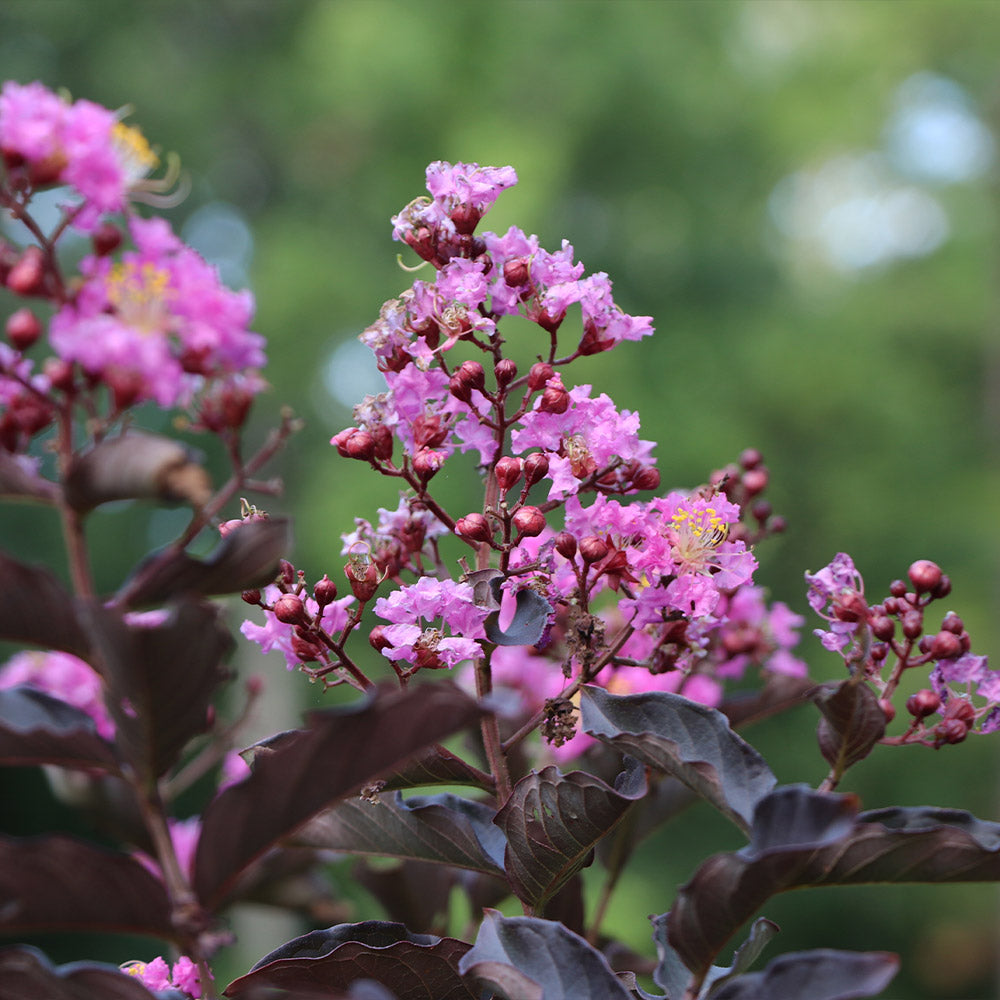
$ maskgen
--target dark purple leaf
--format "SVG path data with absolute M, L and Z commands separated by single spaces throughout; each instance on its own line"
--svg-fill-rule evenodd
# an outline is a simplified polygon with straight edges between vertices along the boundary
M 536 908 L 540 907 L 577 871 L 591 862 L 594 847 L 621 819 L 630 805 L 646 793 L 644 769 L 632 760 L 617 791 L 587 772 L 575 771 L 565 776 L 553 765 L 520 780 L 494 820 L 508 838 L 504 865 L 512 888 L 521 900 Z
M 586 686 L 581 691 L 582 728 L 591 735 L 653 768 L 674 776 L 715 806 L 742 829 L 748 831 L 756 803 L 774 787 L 776 779 L 759 753 L 733 732 L 724 716 L 716 710 L 668 692 L 650 692 L 633 695 L 616 696 L 598 687 Z
M 704 973 L 727 940 L 770 896 L 785 890 L 808 886 L 906 882 L 1000 881 L 1000 824 L 986 823 L 962 811 L 921 808 L 881 810 L 856 816 L 853 823 L 846 822 L 855 805 L 850 796 L 827 795 L 802 789 L 780 789 L 775 793 L 774 812 L 761 805 L 759 829 L 755 823 L 751 846 L 738 853 L 710 857 L 681 890 L 666 920 L 671 944 L 695 974 Z M 780 811 L 785 810 L 790 829 L 782 836 Z
M 504 834 L 493 824 L 494 810 L 488 806 L 448 793 L 431 796 L 413 796 L 406 800 L 398 793 L 379 795 L 374 801 L 358 798 L 346 800 L 312 820 L 296 837 L 296 844 L 354 854 L 384 856 L 446 864 L 503 876 Z
M 0 838 L 0 933 L 21 934 L 52 930 L 108 931 L 151 935 L 168 939 L 173 937 L 168 901 L 162 883 L 134 858 L 60 835 L 26 839 Z
M 30 686 L 23 685 L 0 691 L 0 763 L 10 765 L 56 764 L 67 768 L 98 769 L 117 773 L 118 765 L 111 745 L 97 735 L 93 720 L 81 710 Z
M 0 497 L 6 498 L 35 500 L 50 504 L 58 503 L 60 490 L 57 485 L 33 472 L 29 466 L 21 464 L 16 457 L 4 449 L 0 449 Z
M 423 748 L 469 725 L 481 714 L 476 702 L 448 682 L 423 685 L 408 692 L 386 691 L 356 706 L 315 711 L 308 716 L 309 727 L 269 752 L 257 755 L 251 775 L 218 795 L 206 809 L 196 857 L 195 886 L 200 899 L 212 910 L 218 906 L 242 871 L 280 838 L 287 836 L 322 809 L 362 788 L 385 772 L 400 765 Z
M 89 626 L 106 684 L 106 703 L 116 727 L 117 742 L 138 773 L 149 778 L 159 778 L 175 763 L 188 740 L 207 729 L 209 707 L 216 688 L 228 676 L 221 662 L 234 643 L 221 622 L 216 607 L 185 599 L 171 608 L 165 620 L 155 625 L 130 624 L 116 610 L 94 607 L 89 614 Z
M 458 962 L 471 946 L 458 940 L 410 933 L 402 924 L 377 921 L 355 924 L 342 924 L 293 939 L 258 962 L 248 974 L 230 983 L 223 992 L 224 996 L 242 1000 L 261 987 L 272 987 L 293 992 L 327 990 L 335 995 L 367 980 L 383 985 L 399 1000 L 476 1000 L 458 973 Z
M 120 590 L 119 599 L 130 605 L 158 604 L 168 601 L 180 594 L 213 595 L 239 592 L 272 582 L 276 574 L 279 561 L 291 546 L 290 522 L 281 518 L 242 523 L 229 533 L 207 559 L 199 560 L 180 550 L 169 548 L 151 555 L 136 568 Z
M 899 960 L 897 956 L 882 952 L 859 953 L 821 949 L 784 955 L 774 960 L 762 971 L 732 979 L 710 994 L 712 1000 L 856 1000 L 877 996 L 890 983 L 898 970 Z
M 125 499 L 153 499 L 165 502 L 186 502 L 196 507 L 202 506 L 211 497 L 211 485 L 206 471 L 193 459 L 190 451 L 176 440 L 133 430 L 115 437 L 107 438 L 75 458 L 66 476 L 64 491 L 67 502 L 77 511 L 87 511 L 106 502 Z
M 382 907 L 387 918 L 409 927 L 415 926 L 431 930 L 443 928 L 447 923 L 452 891 L 458 883 L 459 870 L 443 868 L 437 864 L 404 860 L 388 867 L 371 865 L 362 860 L 355 866 L 352 874 L 356 882 L 371 894 Z
M 852 677 L 839 683 L 820 686 L 811 697 L 822 714 L 817 733 L 820 751 L 834 773 L 839 776 L 849 767 L 866 757 L 885 734 L 887 720 L 874 693 L 865 683 Z
M 505 918 L 495 910 L 487 910 L 474 946 L 459 962 L 459 970 L 470 978 L 499 990 L 507 1000 L 631 1000 L 629 992 L 611 969 L 603 955 L 584 940 L 559 923 L 530 917 Z
M 90 643 L 78 617 L 77 604 L 59 581 L 45 568 L 27 566 L 0 552 L 0 639 L 66 651 L 84 659 L 89 659 Z
M 768 675 L 763 687 L 755 690 L 726 697 L 719 707 L 734 729 L 749 725 L 807 702 L 809 694 L 815 689 L 815 681 L 807 677 L 795 677 L 773 673 Z
M 500 610 L 493 611 L 485 620 L 484 627 L 488 640 L 496 645 L 507 646 L 519 645 L 524 646 L 534 645 L 541 639 L 553 609 L 551 604 L 535 591 L 529 588 L 519 590 L 516 596 L 514 615 L 506 631 L 499 629 Z M 501 596 L 501 578 L 497 577 L 490 581 L 493 597 L 499 603 Z
M 0 995 L 6 1000 L 153 1000 L 157 996 L 172 996 L 176 994 L 153 994 L 136 978 L 113 966 L 86 962 L 78 962 L 54 967 L 46 957 L 36 949 L 24 946 L 14 946 L 0 950 Z
M 495 784 L 491 776 L 472 767 L 442 746 L 434 746 L 420 753 L 399 770 L 388 773 L 384 780 L 383 791 L 438 785 L 458 785 L 476 787 L 491 794 L 495 793 Z

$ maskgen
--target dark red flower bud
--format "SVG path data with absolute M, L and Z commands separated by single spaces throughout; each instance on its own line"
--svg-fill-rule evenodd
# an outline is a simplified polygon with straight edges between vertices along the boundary
M 884 615 L 875 615 L 870 618 L 869 623 L 873 633 L 877 639 L 884 641 L 888 641 L 894 636 L 895 624 L 892 619 Z
M 748 470 L 754 469 L 763 462 L 763 457 L 760 451 L 755 448 L 747 448 L 739 455 L 739 463 L 743 469 Z
M 554 370 L 551 365 L 543 362 L 538 362 L 533 365 L 529 371 L 528 382 L 529 388 L 533 391 L 537 391 L 543 388 L 546 384 L 554 375 Z
M 498 361 L 495 367 L 494 372 L 497 384 L 501 389 L 510 384 L 516 377 L 517 373 L 517 365 L 513 360 L 504 358 Z
M 272 611 L 277 619 L 285 624 L 306 625 L 311 623 L 310 617 L 301 599 L 293 594 L 284 594 L 275 601 Z
M 542 533 L 547 525 L 544 514 L 535 506 L 526 505 L 520 508 L 513 514 L 512 523 L 515 529 L 521 534 L 529 537 L 533 537 Z
M 908 571 L 909 578 L 918 593 L 932 591 L 940 582 L 943 574 L 940 568 L 933 562 L 929 560 L 918 560 L 911 564 Z
M 945 719 L 957 719 L 969 725 L 973 723 L 975 719 L 975 710 L 971 702 L 964 698 L 956 697 L 952 697 L 945 706 L 944 713 Z
M 281 582 L 286 586 L 293 586 L 296 580 L 296 572 L 294 567 L 288 560 L 282 559 L 279 562 L 279 571 Z
M 462 402 L 467 403 L 471 402 L 472 392 L 472 386 L 462 379 L 458 373 L 452 375 L 449 381 L 449 392 L 457 399 Z
M 878 704 L 883 713 L 887 722 L 892 722 L 895 717 L 896 713 L 895 707 L 889 699 L 879 699 Z
M 122 242 L 122 231 L 116 226 L 109 222 L 104 222 L 94 231 L 91 238 L 94 251 L 97 256 L 105 256 L 113 252 Z
M 384 636 L 384 626 L 378 625 L 373 628 L 369 634 L 369 643 L 376 651 L 380 652 L 385 649 L 391 647 L 391 642 Z
M 425 483 L 438 472 L 444 463 L 446 457 L 441 453 L 425 447 L 420 449 L 413 458 L 413 468 L 416 474 Z
M 505 283 L 512 288 L 526 284 L 529 280 L 530 275 L 529 258 L 525 256 L 521 256 L 509 260 L 504 263 L 502 270 Z
M 358 430 L 357 428 L 349 427 L 339 432 L 331 438 L 330 443 L 335 446 L 339 454 L 343 457 L 349 457 L 346 447 L 346 443 L 349 437 Z
M 390 428 L 384 425 L 380 424 L 370 430 L 374 443 L 374 455 L 376 459 L 383 461 L 388 461 L 392 457 L 394 441 L 392 432 Z
M 772 505 L 769 501 L 761 499 L 754 502 L 751 508 L 751 514 L 758 523 L 762 525 L 766 522 L 771 515 L 773 511 Z
M 549 461 L 546 455 L 540 452 L 530 453 L 525 459 L 523 467 L 526 483 L 529 486 L 534 485 L 547 475 L 549 468 Z
M 759 467 L 746 471 L 742 477 L 742 483 L 748 497 L 752 497 L 761 492 L 767 487 L 768 483 L 769 475 L 766 469 Z
M 893 597 L 901 598 L 905 595 L 907 588 L 905 583 L 900 580 L 894 580 L 890 585 L 890 592 Z
M 293 634 L 291 638 L 291 645 L 293 651 L 300 661 L 305 662 L 310 662 L 319 659 L 322 648 L 320 644 L 297 634 Z
M 422 415 L 415 418 L 412 425 L 414 440 L 418 448 L 435 448 L 444 442 L 448 437 L 449 429 L 447 422 L 437 415 Z
M 353 595 L 362 603 L 366 603 L 374 594 L 380 582 L 380 576 L 378 568 L 374 561 L 366 556 L 351 555 L 343 570 L 349 582 Z
M 833 616 L 840 621 L 851 622 L 863 621 L 868 615 L 868 607 L 862 595 L 855 590 L 846 590 L 836 596 L 832 604 Z
M 577 551 L 577 542 L 575 536 L 571 533 L 567 531 L 561 531 L 555 536 L 554 545 L 556 551 L 566 559 L 571 560 L 575 558 Z
M 523 462 L 520 458 L 509 456 L 503 456 L 498 460 L 495 469 L 498 485 L 503 493 L 507 493 L 520 479 L 523 473 Z
M 27 350 L 36 342 L 41 332 L 41 324 L 33 312 L 27 308 L 23 308 L 14 312 L 7 320 L 5 329 L 8 339 L 13 347 L 19 351 Z
M 961 638 L 952 631 L 942 630 L 935 635 L 931 642 L 929 651 L 932 657 L 936 660 L 957 658 L 963 653 Z
M 903 633 L 906 638 L 913 640 L 920 636 L 923 629 L 923 613 L 918 610 L 911 610 L 904 613 L 900 618 Z
M 455 526 L 456 532 L 462 537 L 472 541 L 481 542 L 489 542 L 493 535 L 488 521 L 483 514 L 473 512 L 457 520 Z
M 313 592 L 313 596 L 321 610 L 334 601 L 337 595 L 337 588 L 334 582 L 329 579 L 328 575 L 324 574 L 323 578 L 314 585 Z
M 907 711 L 916 718 L 920 719 L 937 712 L 941 704 L 940 696 L 931 689 L 923 689 L 916 692 L 907 699 L 906 704 Z
M 779 534 L 784 532 L 787 527 L 787 521 L 782 515 L 776 515 L 767 523 L 768 531 L 773 534 Z
M 941 626 L 942 630 L 959 634 L 964 630 L 964 624 L 961 618 L 955 613 L 950 611 L 943 617 Z
M 645 491 L 658 489 L 661 481 L 659 470 L 652 466 L 640 466 L 636 471 L 632 477 L 632 484 L 636 489 Z
M 607 556 L 609 549 L 607 542 L 599 536 L 593 535 L 589 535 L 580 540 L 579 545 L 579 552 L 581 557 L 585 563 L 594 563 L 599 561 Z
M 459 377 L 474 389 L 481 391 L 485 390 L 485 375 L 483 367 L 478 361 L 468 360 L 462 363 L 455 374 Z
M 71 391 L 74 386 L 74 368 L 72 363 L 56 357 L 46 358 L 43 364 L 43 372 L 48 378 L 52 387 L 65 392 Z
M 560 380 L 553 379 L 548 382 L 542 394 L 541 400 L 538 408 L 540 412 L 559 414 L 564 413 L 569 408 L 570 400 L 569 393 L 562 384 Z
M 936 735 L 938 743 L 957 744 L 963 742 L 967 737 L 969 730 L 969 726 L 960 720 L 956 719 L 946 719 L 936 725 L 933 730 Z
M 256 588 L 245 590 L 241 593 L 241 599 L 246 603 L 253 605 L 259 605 L 261 600 L 261 591 Z
M 116 411 L 120 412 L 125 410 L 138 400 L 144 387 L 144 376 L 138 372 L 115 368 L 110 368 L 104 371 L 103 380 L 111 391 L 113 403 Z
M 19 259 L 9 271 L 6 281 L 7 287 L 19 295 L 31 295 L 40 291 L 44 282 L 45 272 L 45 261 L 43 252 L 40 247 L 31 244 L 24 251 Z
M 936 587 L 934 587 L 931 592 L 934 599 L 941 599 L 947 596 L 951 593 L 952 585 L 950 578 L 946 575 L 942 575 L 941 579 Z
M 374 440 L 368 432 L 363 430 L 356 430 L 344 441 L 344 451 L 347 457 L 364 461 L 369 461 L 374 458 L 375 446 Z
M 458 233 L 467 235 L 473 233 L 482 216 L 480 210 L 471 204 L 465 203 L 459 205 L 450 213 L 450 217 L 455 226 Z

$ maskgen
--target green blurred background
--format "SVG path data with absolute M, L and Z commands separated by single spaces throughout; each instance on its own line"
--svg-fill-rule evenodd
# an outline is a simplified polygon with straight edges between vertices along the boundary
M 500 233 L 514 223 L 552 248 L 568 237 L 589 271 L 606 270 L 626 311 L 654 315 L 656 337 L 580 363 L 572 374 L 642 415 L 643 437 L 655 439 L 664 488 L 694 486 L 749 445 L 761 449 L 773 474 L 770 497 L 790 529 L 760 549 L 759 582 L 804 614 L 803 570 L 821 568 L 838 550 L 852 553 L 874 602 L 916 557 L 936 559 L 954 581 L 950 605 L 965 618 L 977 652 L 1000 654 L 996 607 L 1000 354 L 998 337 L 996 130 L 1000 92 L 1000 7 L 991 2 L 822 2 L 815 0 L 724 2 L 427 2 L 6 0 L 0 7 L 0 72 L 5 79 L 38 80 L 112 107 L 132 106 L 131 119 L 159 149 L 178 151 L 193 185 L 185 202 L 167 214 L 184 237 L 257 298 L 257 329 L 270 339 L 269 394 L 256 409 L 258 438 L 288 403 L 308 424 L 278 462 L 287 493 L 265 507 L 297 519 L 295 562 L 313 577 L 340 571 L 340 533 L 396 499 L 395 487 L 333 453 L 328 438 L 350 421 L 350 405 L 378 384 L 356 336 L 411 279 L 397 265 L 388 217 L 423 190 L 423 168 L 435 158 L 515 166 L 521 183 L 503 196 L 485 224 Z M 995 997 L 998 904 L 995 886 L 815 891 L 777 898 L 763 911 L 784 927 L 771 952 L 822 946 L 897 950 L 904 969 L 886 997 Z M 1000 819 L 995 737 L 944 751 L 882 750 L 852 771 L 845 786 L 872 808 L 891 803 L 952 805 Z M 612 910 L 608 926 L 648 950 L 647 913 L 661 912 L 707 850 L 739 847 L 731 831 L 700 810 L 647 846 Z M 94 515 L 91 532 L 102 587 L 113 588 L 148 547 L 169 540 L 184 516 L 135 508 Z M 783 781 L 822 779 L 811 708 L 748 733 Z M 0 515 L 0 543 L 23 558 L 58 559 L 55 522 L 31 509 L 6 507 Z M 803 645 L 817 679 L 836 678 L 843 667 L 807 635 Z M 32 832 L 31 810 L 5 794 L 6 828 Z M 100 945 L 60 943 L 59 959 L 88 957 Z M 457 478 L 448 487 L 458 504 L 475 493 Z M 276 658 L 265 666 L 277 685 L 285 678 Z

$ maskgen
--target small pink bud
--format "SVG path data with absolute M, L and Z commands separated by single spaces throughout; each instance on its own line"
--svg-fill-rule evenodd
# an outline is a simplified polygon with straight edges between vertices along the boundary
M 497 383 L 499 387 L 503 388 L 510 384 L 516 378 L 517 372 L 517 365 L 513 360 L 504 358 L 498 361 L 495 367 L 494 372 Z
M 527 486 L 533 486 L 546 476 L 549 470 L 549 461 L 546 455 L 540 452 L 530 453 L 525 459 L 523 469 Z
M 746 470 L 750 470 L 755 468 L 760 465 L 763 460 L 763 456 L 759 450 L 755 448 L 747 448 L 739 455 L 739 464 Z
M 511 287 L 517 287 L 526 284 L 530 278 L 529 261 L 529 257 L 521 256 L 506 261 L 503 266 L 503 275 L 505 283 Z
M 375 450 L 375 443 L 371 434 L 363 430 L 354 430 L 347 438 L 343 445 L 346 457 L 369 462 L 374 456 Z
M 485 375 L 483 367 L 478 361 L 468 360 L 462 363 L 455 374 L 459 377 L 472 388 L 481 391 L 485 390 Z
M 425 447 L 420 449 L 413 458 L 413 470 L 421 481 L 426 482 L 438 472 L 444 463 L 444 454 Z
M 41 324 L 33 312 L 27 308 L 23 308 L 14 312 L 8 319 L 5 327 L 7 336 L 12 346 L 19 351 L 23 351 L 29 348 L 37 341 L 41 331 Z
M 471 513 L 458 519 L 455 526 L 457 533 L 462 537 L 472 541 L 483 542 L 488 542 L 493 538 L 489 523 L 484 515 L 480 513 Z
M 895 624 L 891 618 L 885 615 L 875 615 L 870 618 L 869 623 L 873 633 L 877 639 L 884 641 L 888 641 L 893 637 L 895 629 Z
M 900 580 L 894 580 L 890 585 L 890 592 L 893 597 L 900 598 L 904 597 L 907 589 L 906 584 Z
M 943 720 L 934 727 L 934 732 L 936 735 L 939 743 L 955 744 L 963 742 L 968 735 L 969 727 L 966 723 L 958 719 L 953 718 Z
M 310 618 L 301 599 L 293 594 L 284 594 L 275 601 L 272 610 L 276 618 L 281 622 L 287 624 L 305 625 L 310 624 Z
M 832 605 L 833 616 L 838 620 L 848 622 L 860 622 L 868 617 L 868 607 L 861 594 L 853 590 L 846 590 L 836 596 Z
M 569 408 L 570 400 L 569 393 L 562 384 L 561 379 L 554 377 L 548 381 L 542 395 L 538 408 L 540 412 L 559 414 L 564 413 Z
M 952 632 L 959 635 L 964 629 L 964 624 L 960 616 L 953 612 L 949 611 L 943 618 L 941 626 L 942 630 Z
M 751 508 L 751 514 L 758 523 L 762 525 L 766 522 L 771 515 L 773 511 L 771 503 L 763 498 L 754 502 Z
M 391 646 L 390 640 L 384 636 L 384 626 L 378 625 L 373 628 L 369 634 L 369 643 L 375 650 L 379 652 Z
M 392 457 L 394 441 L 392 432 L 390 428 L 381 424 L 371 429 L 371 433 L 375 444 L 374 452 L 375 458 L 381 461 L 388 461 Z
M 599 536 L 593 535 L 589 535 L 580 540 L 579 545 L 579 550 L 581 558 L 587 563 L 594 563 L 599 561 L 607 556 L 609 549 L 607 542 Z
M 784 532 L 787 528 L 787 521 L 783 516 L 777 515 L 770 519 L 768 526 L 769 532 L 773 534 L 779 534 Z
M 31 244 L 24 251 L 20 258 L 13 266 L 7 276 L 6 282 L 7 287 L 17 294 L 26 296 L 38 293 L 42 287 L 45 275 L 45 262 L 43 253 L 40 247 Z
M 122 241 L 122 232 L 118 227 L 109 222 L 103 222 L 92 234 L 92 245 L 96 256 L 105 256 L 115 251 Z
M 349 582 L 353 594 L 361 603 L 365 603 L 371 599 L 378 587 L 380 580 L 378 568 L 372 560 L 361 557 L 351 557 L 344 568 L 345 574 Z
M 265 686 L 264 678 L 258 674 L 252 674 L 245 680 L 245 687 L 247 694 L 251 697 L 258 697 L 263 693 Z
M 546 527 L 545 515 L 536 506 L 525 505 L 517 510 L 512 517 L 512 524 L 519 533 L 528 537 L 538 536 Z
M 323 578 L 314 585 L 313 592 L 313 596 L 321 610 L 334 601 L 337 595 L 337 588 L 334 582 L 329 579 L 328 575 L 324 574 Z
M 936 660 L 957 658 L 963 653 L 961 638 L 953 632 L 942 630 L 933 637 L 929 649 L 932 658 Z
M 256 588 L 245 590 L 241 593 L 241 599 L 246 603 L 252 605 L 259 605 L 261 600 L 261 594 L 260 590 Z
M 348 439 L 358 428 L 350 427 L 339 432 L 330 439 L 330 444 L 336 447 L 339 454 L 343 457 L 349 457 L 346 448 L 346 443 Z
M 908 575 L 915 589 L 919 593 L 931 591 L 940 583 L 942 576 L 942 571 L 935 563 L 929 560 L 917 560 L 909 567 Z
M 507 493 L 521 478 L 523 471 L 523 462 L 520 458 L 509 456 L 502 456 L 497 463 L 495 469 L 498 485 L 503 493 Z
M 964 698 L 956 697 L 952 697 L 945 706 L 944 713 L 945 719 L 957 719 L 970 726 L 975 721 L 975 710 L 971 702 Z
M 921 611 L 917 610 L 912 610 L 904 613 L 900 619 L 904 636 L 908 639 L 912 640 L 918 638 L 923 630 L 923 615 Z
M 218 529 L 221 537 L 225 538 L 244 523 L 241 518 L 237 518 L 228 520 L 219 524 Z
M 64 392 L 72 391 L 74 384 L 74 369 L 72 363 L 56 357 L 46 358 L 43 367 L 43 372 L 49 379 L 51 386 Z
M 907 711 L 916 718 L 920 719 L 937 712 L 941 704 L 940 696 L 931 689 L 923 689 L 916 692 L 907 699 L 906 704 Z
M 941 599 L 947 596 L 951 593 L 952 585 L 950 578 L 943 574 L 940 581 L 931 591 L 933 598 L 937 599 Z
M 577 551 L 577 542 L 575 536 L 571 533 L 567 531 L 561 531 L 555 536 L 554 545 L 556 551 L 566 559 L 571 560 L 575 558 Z
M 890 700 L 886 699 L 879 699 L 878 704 L 883 713 L 887 722 L 892 722 L 896 714 L 896 709 Z
M 754 496 L 760 493 L 767 487 L 769 476 L 766 469 L 759 467 L 748 470 L 742 477 L 742 483 L 748 497 Z
M 539 362 L 533 365 L 529 371 L 528 382 L 529 388 L 533 391 L 537 391 L 545 386 L 548 380 L 552 378 L 554 374 L 554 370 L 550 364 Z

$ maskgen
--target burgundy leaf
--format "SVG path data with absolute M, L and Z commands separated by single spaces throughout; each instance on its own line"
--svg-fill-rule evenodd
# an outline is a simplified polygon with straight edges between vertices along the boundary
M 104 931 L 150 935 L 168 939 L 173 937 L 168 900 L 162 883 L 134 858 L 60 835 L 28 839 L 0 838 L 0 931 L 6 934 L 21 934 L 53 930 Z
M 505 918 L 495 910 L 487 910 L 474 946 L 459 962 L 459 968 L 469 978 L 498 989 L 506 1000 L 631 1000 L 630 994 L 611 969 L 603 955 L 584 940 L 559 923 L 530 917 Z
M 81 710 L 45 693 L 26 685 L 0 691 L 0 763 L 10 765 L 56 764 L 67 768 L 98 769 L 117 773 L 118 765 L 111 745 L 97 735 L 93 720 Z
M 887 721 L 876 696 L 866 684 L 852 677 L 838 683 L 819 687 L 811 697 L 822 714 L 818 728 L 818 740 L 820 751 L 834 773 L 839 776 L 849 767 L 866 757 L 885 734 Z
M 192 457 L 191 452 L 177 441 L 159 435 L 130 431 L 115 437 L 106 438 L 87 451 L 76 457 L 66 476 L 64 490 L 67 502 L 77 511 L 86 511 L 106 502 L 125 499 L 154 499 L 166 502 L 187 502 L 196 507 L 203 505 L 211 496 L 211 486 L 207 473 Z
M 61 966 L 53 966 L 44 954 L 33 948 L 22 946 L 0 949 L 0 995 L 6 1000 L 154 1000 L 154 995 L 136 978 L 113 966 L 86 962 L 77 962 Z
M 159 604 L 185 593 L 205 596 L 238 592 L 270 583 L 275 577 L 281 556 L 291 547 L 290 522 L 281 518 L 240 524 L 224 538 L 211 556 L 204 560 L 196 559 L 182 550 L 167 549 L 150 556 L 136 568 L 119 592 L 119 599 L 130 605 Z
M 897 808 L 861 814 L 851 823 L 845 822 L 853 806 L 850 796 L 834 796 L 798 789 L 787 797 L 793 818 L 791 836 L 781 837 L 782 820 L 761 808 L 761 829 L 755 827 L 752 846 L 738 853 L 716 855 L 708 859 L 681 890 L 667 918 L 669 941 L 696 975 L 705 971 L 730 936 L 771 896 L 785 890 L 808 886 L 906 882 L 1000 881 L 1000 824 L 987 823 L 959 810 Z
M 221 662 L 234 643 L 220 620 L 217 608 L 188 599 L 175 605 L 161 623 L 150 625 L 129 623 L 115 610 L 96 607 L 90 610 L 88 623 L 105 680 L 107 708 L 115 724 L 118 744 L 141 776 L 158 779 L 175 763 L 188 740 L 207 729 L 208 711 L 214 691 L 227 676 Z
M 241 1000 L 264 986 L 291 991 L 297 996 L 299 991 L 332 992 L 336 995 L 367 979 L 388 988 L 398 1000 L 477 1000 L 458 973 L 458 962 L 471 946 L 458 940 L 410 933 L 402 924 L 379 921 L 369 921 L 357 924 L 343 924 L 309 933 L 287 943 L 258 962 L 250 972 L 229 984 L 223 992 L 224 996 Z
M 495 783 L 490 775 L 476 769 L 443 747 L 433 746 L 420 753 L 399 770 L 388 773 L 384 780 L 383 791 L 438 785 L 460 785 L 478 788 L 491 794 L 495 793 Z
M 657 770 L 673 775 L 716 807 L 744 831 L 748 830 L 756 803 L 774 787 L 776 779 L 759 753 L 732 731 L 724 715 L 716 710 L 668 692 L 650 692 L 633 695 L 616 696 L 598 687 L 586 686 L 581 691 L 582 728 L 591 735 Z
M 644 769 L 632 760 L 627 771 L 623 772 L 619 790 L 613 789 L 596 777 L 579 770 L 564 776 L 554 765 L 520 779 L 494 821 L 506 834 L 505 868 L 512 887 L 521 900 L 536 908 L 540 907 L 579 869 L 590 863 L 594 847 L 621 819 L 630 805 L 646 793 Z
M 762 687 L 751 692 L 742 692 L 725 698 L 720 706 L 720 710 L 728 719 L 731 727 L 735 729 L 788 710 L 808 701 L 808 696 L 815 688 L 815 682 L 807 677 L 794 677 L 787 675 L 770 673 Z
M 431 796 L 414 796 L 404 801 L 397 793 L 380 795 L 372 801 L 359 798 L 346 800 L 312 820 L 296 837 L 296 842 L 313 847 L 355 854 L 384 856 L 446 864 L 503 876 L 504 835 L 493 824 L 494 810 L 485 805 L 447 793 Z
M 432 863 L 404 860 L 390 866 L 368 864 L 362 859 L 354 868 L 352 874 L 357 883 L 371 894 L 380 905 L 389 920 L 398 922 L 408 927 L 419 927 L 431 930 L 446 927 L 453 890 L 458 884 L 459 869 L 447 869 Z
M 60 582 L 47 569 L 24 565 L 0 552 L 0 639 L 65 651 L 88 660 L 90 645 L 78 616 L 76 603 Z
M 782 955 L 773 961 L 761 972 L 744 975 L 729 981 L 711 995 L 713 1000 L 846 1000 L 874 997 L 887 987 L 898 971 L 899 961 L 897 955 L 881 952 L 858 953 L 823 949 Z
M 212 910 L 218 906 L 242 871 L 279 839 L 292 833 L 320 810 L 356 791 L 390 769 L 396 768 L 424 747 L 468 726 L 481 714 L 475 701 L 449 683 L 422 685 L 409 692 L 387 691 L 356 706 L 321 710 L 309 714 L 308 728 L 283 741 L 278 747 L 257 756 L 250 776 L 219 794 L 206 809 L 196 857 L 195 886 L 200 899 Z

